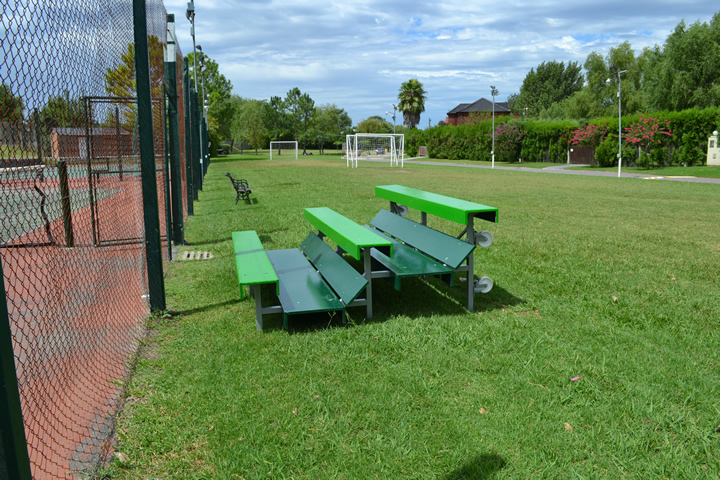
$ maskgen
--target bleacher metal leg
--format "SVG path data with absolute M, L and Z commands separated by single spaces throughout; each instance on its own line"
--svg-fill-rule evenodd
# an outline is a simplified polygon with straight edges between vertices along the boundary
M 372 258 L 370 252 L 370 248 L 363 249 L 364 272 L 363 276 L 365 277 L 368 282 L 366 289 L 366 318 L 370 319 L 373 315 L 372 308 L 372 267 L 371 262 Z
M 468 268 L 467 275 L 467 310 L 471 312 L 474 311 L 474 251 L 470 253 L 467 259 L 467 264 Z M 473 216 L 469 215 L 466 233 L 466 241 L 471 244 L 475 245 L 475 234 L 473 222 Z
M 261 285 L 251 286 L 251 290 L 254 290 L 255 301 L 256 315 L 256 327 L 257 331 L 261 331 L 263 327 L 262 316 L 262 308 L 261 289 Z

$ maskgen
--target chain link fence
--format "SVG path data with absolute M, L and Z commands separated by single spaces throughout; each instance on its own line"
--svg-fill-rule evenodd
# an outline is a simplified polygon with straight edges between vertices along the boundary
M 122 388 L 127 378 L 149 312 L 148 269 L 141 168 L 135 82 L 133 0 L 68 0 L 60 3 L 41 0 L 5 0 L 0 16 L 2 35 L 0 66 L 0 250 L 12 347 L 26 443 L 33 478 L 87 478 L 112 450 L 113 418 L 120 405 Z M 179 45 L 175 45 L 175 63 L 166 63 L 167 17 L 162 0 L 146 1 L 157 197 L 163 260 L 171 258 L 172 225 L 188 213 L 184 121 L 179 122 L 180 149 L 175 164 L 167 153 L 167 112 L 166 65 L 175 65 L 180 119 L 184 116 L 182 57 Z M 170 181 L 182 192 L 177 218 L 171 218 Z

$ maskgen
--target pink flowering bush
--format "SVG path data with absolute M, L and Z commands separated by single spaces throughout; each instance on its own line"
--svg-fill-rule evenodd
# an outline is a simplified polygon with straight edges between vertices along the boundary
M 607 121 L 601 125 L 589 124 L 585 124 L 576 130 L 575 131 L 569 141 L 570 145 L 577 145 L 590 146 L 594 148 L 601 144 L 602 144 L 608 133 Z
M 527 134 L 527 131 L 523 130 L 518 127 L 517 122 L 505 123 L 498 126 L 495 130 L 495 157 L 497 161 L 508 162 L 512 163 L 519 161 L 519 155 L 523 137 Z M 492 137 L 492 134 L 485 134 L 489 137 Z
M 650 156 L 651 152 L 655 146 L 663 145 L 663 141 L 667 142 L 673 134 L 670 128 L 670 121 L 666 119 L 662 121 L 656 118 L 648 117 L 641 115 L 640 119 L 624 129 L 623 139 L 626 144 L 640 147 L 644 154 L 646 167 L 650 166 Z

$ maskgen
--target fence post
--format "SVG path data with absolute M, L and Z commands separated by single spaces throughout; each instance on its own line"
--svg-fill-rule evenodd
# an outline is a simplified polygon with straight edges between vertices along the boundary
M 170 157 L 171 171 L 172 238 L 175 245 L 184 245 L 184 224 L 182 202 L 182 177 L 180 172 L 178 100 L 177 83 L 177 68 L 175 46 L 175 29 L 174 14 L 167 14 L 168 29 L 167 48 L 167 55 L 165 65 L 165 75 L 167 83 L 168 101 L 168 152 Z
M 0 301 L 0 478 L 31 480 L 31 473 L 18 387 L 15 366 L 10 323 L 7 306 L 7 300 L 2 269 L 2 261 L 0 258 L 0 287 L 2 291 L 2 301 Z
M 150 82 L 149 52 L 147 26 L 146 0 L 133 0 L 133 7 L 137 101 L 137 114 L 139 130 L 142 189 L 145 232 L 145 244 L 148 273 L 148 290 L 151 310 L 162 310 L 166 308 L 160 232 L 156 167 L 155 163 L 151 89 Z
M 200 131 L 195 126 L 199 124 L 198 96 L 194 89 L 191 88 L 190 94 L 191 114 L 191 121 L 193 128 L 191 133 L 192 137 L 192 155 L 194 190 L 194 200 L 198 200 L 198 191 L 202 189 L 201 158 Z
M 192 144 L 192 132 L 190 90 L 188 59 L 184 57 L 183 64 L 183 84 L 184 102 L 185 140 L 186 162 L 186 181 L 187 195 L 188 215 L 194 215 L 193 201 L 195 197 L 194 190 Z
M 72 221 L 72 215 L 71 202 L 69 190 L 67 170 L 67 162 L 61 159 L 57 164 L 58 168 L 59 182 L 61 198 L 63 221 L 65 233 L 66 247 L 74 247 L 74 235 Z

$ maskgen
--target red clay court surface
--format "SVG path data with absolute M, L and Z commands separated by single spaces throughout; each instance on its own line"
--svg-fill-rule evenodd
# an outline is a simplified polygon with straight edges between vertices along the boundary
M 120 402 L 121 388 L 129 374 L 130 363 L 144 329 L 144 319 L 149 313 L 146 291 L 146 275 L 144 255 L 141 183 L 139 177 L 100 177 L 99 187 L 111 191 L 110 195 L 96 203 L 96 237 L 101 240 L 100 246 L 93 246 L 91 214 L 89 205 L 72 213 L 76 248 L 64 248 L 65 234 L 62 218 L 50 222 L 51 235 L 61 246 L 1 249 L 21 403 L 33 479 L 79 478 L 79 472 L 92 472 L 99 460 L 111 452 L 112 419 Z M 48 242 L 45 225 L 12 242 L 16 244 Z M 86 178 L 70 180 L 71 195 L 89 191 Z M 43 189 L 58 188 L 57 179 L 45 179 Z M 165 229 L 163 204 L 160 208 L 162 235 Z

